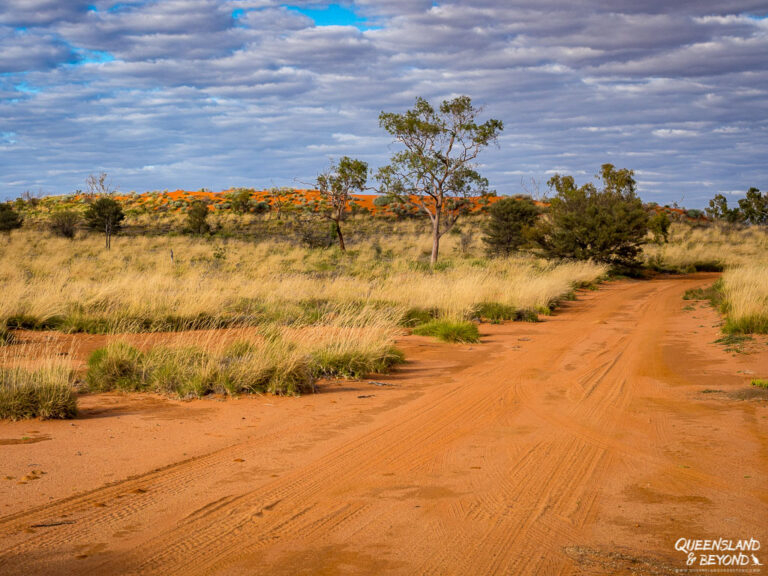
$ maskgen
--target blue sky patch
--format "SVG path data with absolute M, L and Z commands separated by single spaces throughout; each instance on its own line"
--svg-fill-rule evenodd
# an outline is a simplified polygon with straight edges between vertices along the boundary
M 325 5 L 314 5 L 310 7 L 301 7 L 289 5 L 283 5 L 283 7 L 289 10 L 300 13 L 312 19 L 317 26 L 354 26 L 361 30 L 368 30 L 377 28 L 369 25 L 367 20 L 355 13 L 354 9 L 340 4 L 329 4 Z
M 115 60 L 114 56 L 108 52 L 96 50 L 88 50 L 80 48 L 74 48 L 74 51 L 77 55 L 75 60 L 71 63 L 76 65 L 91 64 L 95 63 L 100 64 L 111 62 Z
M 41 92 L 40 89 L 29 85 L 25 82 L 22 82 L 15 85 L 14 87 L 16 91 L 21 92 L 27 94 L 37 94 Z

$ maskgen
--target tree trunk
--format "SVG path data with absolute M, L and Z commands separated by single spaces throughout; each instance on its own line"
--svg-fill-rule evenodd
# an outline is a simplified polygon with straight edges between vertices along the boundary
M 433 267 L 436 265 L 438 258 L 440 238 L 440 222 L 441 214 L 439 209 L 437 209 L 434 218 L 432 222 L 433 226 L 433 244 L 430 263 L 431 267 Z
M 334 221 L 335 227 L 339 242 L 339 244 L 341 251 L 345 252 L 346 251 L 343 237 L 340 225 L 338 221 Z

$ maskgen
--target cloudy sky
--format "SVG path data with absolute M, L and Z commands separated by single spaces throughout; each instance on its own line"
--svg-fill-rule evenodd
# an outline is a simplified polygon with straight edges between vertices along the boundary
M 519 193 L 522 177 L 544 181 L 554 172 L 574 174 L 579 182 L 591 179 L 603 162 L 634 169 L 644 200 L 701 207 L 716 193 L 742 194 L 749 186 L 768 187 L 768 2 L 756 0 L 613 0 L 479 0 L 475 1 L 369 0 L 335 4 L 246 0 L 2 0 L 0 8 L 0 198 L 14 198 L 26 190 L 52 195 L 81 189 L 88 173 L 106 170 L 121 191 L 183 188 L 219 190 L 233 186 L 269 187 L 311 180 L 333 158 L 351 154 L 379 167 L 394 149 L 389 138 L 378 126 L 379 111 L 405 111 L 419 95 L 434 102 L 464 93 L 484 107 L 484 116 L 502 119 L 506 127 L 497 147 L 482 156 L 484 174 L 499 193 Z

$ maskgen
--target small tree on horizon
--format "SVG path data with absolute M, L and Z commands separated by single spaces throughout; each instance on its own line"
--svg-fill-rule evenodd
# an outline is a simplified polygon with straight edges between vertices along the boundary
M 245 214 L 251 210 L 252 206 L 252 196 L 255 192 L 255 190 L 246 188 L 238 188 L 229 193 L 228 195 L 231 208 L 234 213 L 241 215 Z
M 352 193 L 361 192 L 365 189 L 367 181 L 368 167 L 367 163 L 344 155 L 337 163 L 332 161 L 329 168 L 318 176 L 316 180 L 316 186 L 323 200 L 318 211 L 331 221 L 341 250 L 346 251 L 344 240 L 341 228 L 341 222 L 345 217 Z
M 288 187 L 274 187 L 269 190 L 267 199 L 271 208 L 274 212 L 278 220 L 282 220 L 282 215 L 287 212 L 295 211 L 298 194 L 294 188 Z
M 105 245 L 108 251 L 111 247 L 111 242 L 112 236 L 118 233 L 122 227 L 122 222 L 125 217 L 122 207 L 118 201 L 113 198 L 106 196 L 102 196 L 91 203 L 85 213 L 85 218 L 87 226 L 94 230 L 100 230 L 104 232 L 105 236 Z
M 453 227 L 460 216 L 468 211 L 469 205 L 467 197 L 487 192 L 488 181 L 478 173 L 476 159 L 481 151 L 496 140 L 503 127 L 501 120 L 490 119 L 480 125 L 476 120 L 482 109 L 475 108 L 469 96 L 461 96 L 443 101 L 437 110 L 423 98 L 417 98 L 414 108 L 402 113 L 381 113 L 379 117 L 380 126 L 394 137 L 395 141 L 403 145 L 405 149 L 392 155 L 390 164 L 379 169 L 376 177 L 380 186 L 380 192 L 397 197 L 401 203 L 413 203 L 430 219 L 432 226 L 432 249 L 430 261 L 433 267 L 437 262 L 441 237 Z
M 208 205 L 203 200 L 194 200 L 189 206 L 187 213 L 187 229 L 190 233 L 200 235 L 209 233 L 211 229 L 210 225 L 207 220 L 209 213 Z
M 55 235 L 70 239 L 74 238 L 76 234 L 78 226 L 81 220 L 81 216 L 77 211 L 71 210 L 62 210 L 52 214 L 49 221 L 49 226 L 51 230 Z
M 749 224 L 756 225 L 764 225 L 768 224 L 768 193 L 763 195 L 757 187 L 750 187 L 746 194 L 745 198 L 738 200 L 740 210 L 744 218 Z
M 13 208 L 10 203 L 0 203 L 0 231 L 9 234 L 12 230 L 20 228 L 23 223 L 23 219 Z
M 714 220 L 728 223 L 729 224 L 736 224 L 743 221 L 744 217 L 739 208 L 729 208 L 727 198 L 722 194 L 716 194 L 709 202 L 709 204 L 705 211 L 708 216 Z

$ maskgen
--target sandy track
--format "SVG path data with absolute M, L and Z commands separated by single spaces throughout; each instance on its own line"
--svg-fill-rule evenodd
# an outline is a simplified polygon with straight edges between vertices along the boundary
M 130 434 L 146 419 L 140 408 L 81 421 L 78 442 L 90 456 L 85 465 L 61 455 L 76 439 L 67 422 L 33 424 L 53 441 L 0 447 L 12 459 L 31 460 L 49 472 L 32 490 L 26 485 L 4 485 L 1 494 L 14 512 L 0 518 L 0 574 L 624 574 L 667 574 L 685 564 L 672 545 L 680 537 L 768 538 L 768 448 L 765 401 L 735 401 L 725 393 L 745 388 L 744 370 L 768 372 L 768 352 L 734 355 L 715 345 L 717 316 L 708 308 L 684 310 L 683 291 L 713 281 L 702 276 L 616 283 L 587 294 L 544 323 L 485 326 L 482 346 L 448 346 L 413 337 L 403 342 L 411 362 L 402 372 L 382 380 L 394 386 L 328 385 L 323 393 L 299 399 L 254 399 L 215 403 L 167 403 L 166 427 L 154 442 Z M 3 424 L 2 437 L 27 429 L 30 424 Z M 233 424 L 243 413 L 257 422 L 248 427 Z M 110 447 L 102 438 L 107 428 L 119 437 Z M 176 427 L 202 406 L 205 414 Z M 99 401 L 130 402 L 105 396 L 89 409 L 97 411 Z M 112 457 L 137 450 L 128 461 Z M 209 435 L 190 442 L 203 429 Z M 93 479 L 82 471 L 93 466 Z M 705 388 L 724 392 L 701 394 Z

